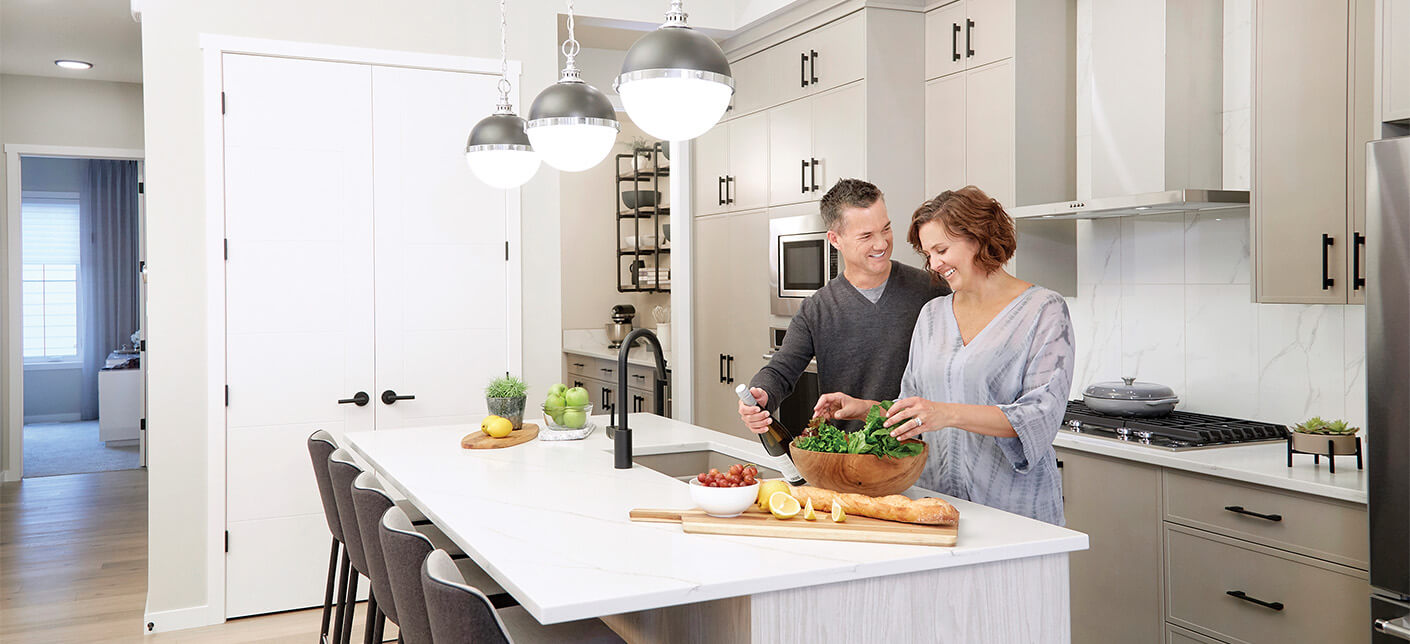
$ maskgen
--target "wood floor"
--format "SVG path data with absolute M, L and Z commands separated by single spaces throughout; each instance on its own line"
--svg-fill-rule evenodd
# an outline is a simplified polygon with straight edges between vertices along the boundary
M 143 637 L 147 574 L 147 481 L 145 469 L 28 479 L 0 486 L 0 642 L 31 643 L 109 642 L 184 643 L 317 642 L 321 611 L 316 609 L 233 620 L 222 625 Z M 353 632 L 360 642 L 364 609 L 359 608 Z M 396 628 L 388 623 L 385 636 L 394 640 Z

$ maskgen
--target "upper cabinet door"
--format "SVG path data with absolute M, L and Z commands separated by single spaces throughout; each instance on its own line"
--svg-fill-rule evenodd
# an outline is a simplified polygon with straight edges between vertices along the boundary
M 1014 65 L 1012 59 L 967 72 L 964 94 L 965 110 L 965 134 L 966 182 L 977 186 L 1006 207 L 1020 205 L 1015 203 L 1015 90 Z
M 809 92 L 821 92 L 864 78 L 866 70 L 866 42 L 864 16 L 859 12 L 825 26 L 798 39 L 800 60 L 806 54 L 808 61 Z
M 812 191 L 809 172 L 813 155 L 812 102 L 808 99 L 795 101 L 767 111 L 768 127 L 769 206 L 774 206 L 811 200 Z
M 769 50 L 732 62 L 730 66 L 735 85 L 732 109 L 727 115 L 731 117 L 742 114 L 747 114 L 769 106 L 781 100 L 780 80 L 773 77 L 775 71 L 769 67 L 772 50 Z
M 1016 27 L 1015 16 L 1015 0 L 966 0 L 967 7 L 961 40 L 967 68 L 971 69 L 1014 56 Z
M 767 205 L 768 197 L 769 150 L 762 143 L 768 140 L 768 114 L 758 113 L 730 121 L 729 126 L 729 169 L 726 181 L 727 209 L 737 211 L 761 208 Z
M 1382 72 L 1382 121 L 1392 121 L 1410 119 L 1410 4 L 1402 1 L 1387 1 L 1382 4 Z
M 961 0 L 927 13 L 925 19 L 926 39 L 925 76 L 928 80 L 964 70 L 967 62 L 965 43 L 965 12 L 967 4 L 966 0 Z
M 843 89 L 814 97 L 812 118 L 813 154 L 809 171 L 810 200 L 820 199 L 838 179 L 849 178 L 867 179 L 865 155 L 866 83 L 859 83 Z
M 729 145 L 731 122 L 719 123 L 694 141 L 694 158 L 693 183 L 695 212 L 696 216 L 713 214 L 726 211 L 725 180 L 729 166 Z
M 1323 0 L 1294 3 L 1260 0 L 1255 4 L 1252 183 L 1257 301 L 1268 303 L 1343 303 L 1347 301 L 1346 257 L 1352 242 L 1345 236 L 1348 221 L 1347 176 L 1348 104 L 1348 5 L 1346 0 Z
M 965 74 L 957 74 L 930 81 L 925 88 L 925 197 L 932 197 L 942 191 L 955 189 L 966 185 L 966 129 Z

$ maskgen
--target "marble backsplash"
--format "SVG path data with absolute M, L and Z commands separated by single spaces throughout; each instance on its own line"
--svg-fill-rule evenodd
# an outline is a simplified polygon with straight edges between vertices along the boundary
M 1362 427 L 1366 417 L 1364 308 L 1358 305 L 1330 306 L 1259 304 L 1252 302 L 1249 219 L 1246 209 L 1206 213 L 1084 221 L 1078 222 L 1079 290 L 1068 302 L 1076 333 L 1078 355 L 1072 392 L 1075 399 L 1089 383 L 1130 376 L 1171 386 L 1182 399 L 1179 409 L 1291 424 L 1314 415 L 1343 419 Z

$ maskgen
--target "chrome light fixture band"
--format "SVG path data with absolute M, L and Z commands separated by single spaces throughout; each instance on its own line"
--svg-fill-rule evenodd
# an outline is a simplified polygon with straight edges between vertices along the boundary
M 466 149 L 467 153 L 473 152 L 492 151 L 519 151 L 532 152 L 533 148 L 529 145 L 513 144 L 479 144 L 477 145 L 468 145 Z
M 632 71 L 621 74 L 614 80 L 613 85 L 615 91 L 624 83 L 639 80 L 665 78 L 698 79 L 723 84 L 729 87 L 733 93 L 735 82 L 731 76 L 703 70 L 672 68 L 657 68 Z
M 620 122 L 610 119 L 587 117 L 549 117 L 530 120 L 525 124 L 527 128 L 545 127 L 561 125 L 580 125 L 610 127 L 620 131 Z

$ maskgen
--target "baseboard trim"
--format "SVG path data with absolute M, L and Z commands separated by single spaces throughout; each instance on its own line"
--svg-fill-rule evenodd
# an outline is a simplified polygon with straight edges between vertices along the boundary
M 82 420 L 81 413 L 63 413 L 59 414 L 35 415 L 26 415 L 23 420 L 24 424 L 44 423 L 65 422 L 77 422 Z
M 0 470 L 0 482 L 15 482 L 20 480 L 20 477 L 16 476 L 17 477 L 12 478 L 9 470 Z
M 127 439 L 103 441 L 105 447 L 119 447 L 136 446 L 139 444 L 139 440 L 134 438 L 135 439 Z
M 169 632 L 220 624 L 225 622 L 223 610 L 208 605 L 202 605 L 185 608 L 153 612 L 149 610 L 144 613 L 143 633 L 151 633 Z

